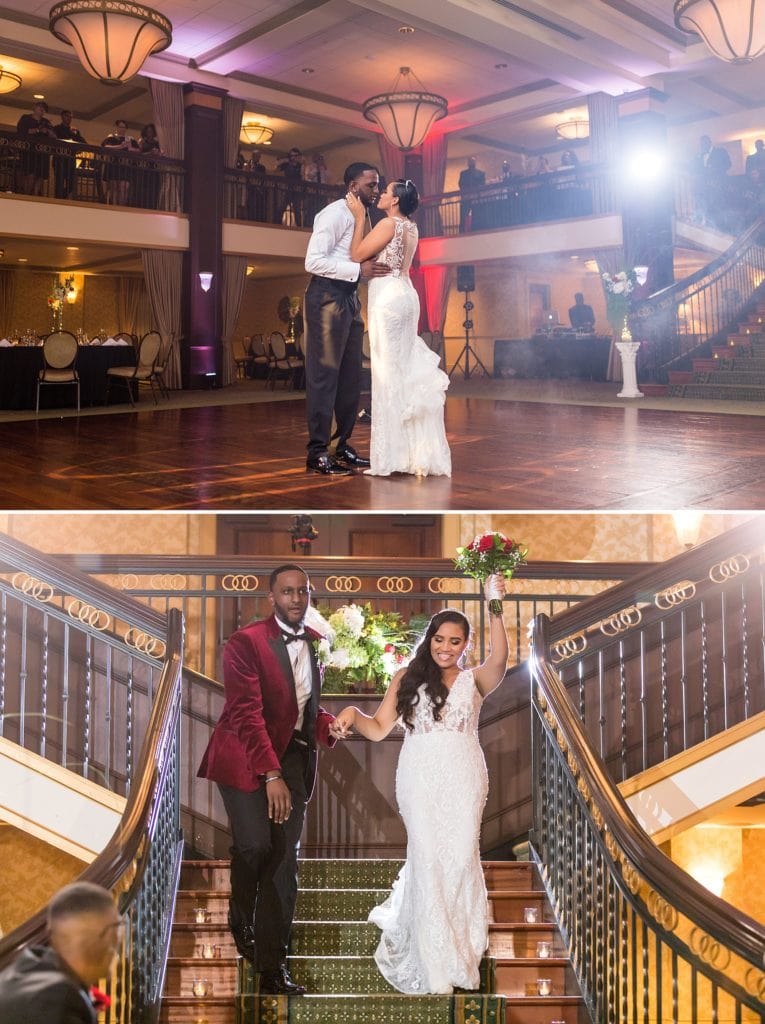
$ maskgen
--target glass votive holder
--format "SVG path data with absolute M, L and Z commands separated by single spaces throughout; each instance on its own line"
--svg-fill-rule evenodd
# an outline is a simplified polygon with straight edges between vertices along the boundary
M 523 916 L 525 923 L 537 923 L 538 919 L 538 909 L 535 907 L 525 907 Z
M 550 996 L 552 989 L 552 983 L 550 978 L 538 978 L 536 983 L 538 995 L 543 996 Z
M 209 922 L 210 918 L 210 912 L 206 908 L 200 907 L 194 908 L 194 919 L 195 923 L 201 924 Z
M 552 953 L 551 942 L 547 941 L 539 941 L 536 948 L 538 958 L 549 958 Z
M 199 955 L 205 959 L 218 959 L 220 951 L 218 945 L 211 943 L 202 943 L 199 948 Z
M 210 982 L 206 979 L 194 979 L 192 982 L 192 994 L 196 997 L 204 997 L 211 994 L 211 987 Z

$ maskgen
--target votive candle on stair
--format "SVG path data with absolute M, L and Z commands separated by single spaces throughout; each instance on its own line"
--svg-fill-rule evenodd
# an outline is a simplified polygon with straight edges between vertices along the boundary
M 538 911 L 536 907 L 524 907 L 524 921 L 527 923 L 537 923 L 538 917 Z
M 195 979 L 192 983 L 192 992 L 195 997 L 203 997 L 208 995 L 210 990 L 210 983 L 205 979 Z
M 550 996 L 552 987 L 551 979 L 547 978 L 537 978 L 537 991 L 540 996 Z
M 195 922 L 200 924 L 208 922 L 208 912 L 205 908 L 201 907 L 197 907 L 194 911 L 194 916 Z
M 218 946 L 212 943 L 203 943 L 200 948 L 200 953 L 203 959 L 215 959 L 218 955 Z
M 548 941 L 541 941 L 537 943 L 537 958 L 549 958 L 551 955 L 551 943 Z

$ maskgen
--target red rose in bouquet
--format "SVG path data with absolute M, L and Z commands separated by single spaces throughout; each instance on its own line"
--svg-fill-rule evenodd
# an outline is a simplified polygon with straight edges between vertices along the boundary
M 91 1001 L 95 1009 L 99 1012 L 110 1008 L 111 1004 L 111 1000 L 108 994 L 104 993 L 95 986 L 92 986 L 89 991 Z
M 469 546 L 457 548 L 457 555 L 454 568 L 466 575 L 477 579 L 483 584 L 490 575 L 499 574 L 510 580 L 519 565 L 525 563 L 528 552 L 526 548 L 498 532 L 491 532 L 475 538 Z M 490 604 L 490 611 L 494 614 L 501 614 L 501 602 L 492 600 Z

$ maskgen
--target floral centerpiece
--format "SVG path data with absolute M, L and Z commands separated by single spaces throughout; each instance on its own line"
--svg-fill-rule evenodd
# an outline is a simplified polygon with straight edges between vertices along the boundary
M 624 330 L 628 330 L 627 319 L 630 309 L 630 297 L 637 286 L 645 283 L 647 268 L 641 267 L 625 271 L 621 271 L 613 275 L 604 272 L 601 276 L 606 300 L 607 318 L 618 339 Z
M 63 324 L 63 314 L 64 302 L 68 292 L 72 289 L 74 281 L 74 277 L 68 277 L 63 281 L 55 275 L 51 295 L 47 298 L 47 303 L 51 313 L 51 331 L 61 331 Z
M 368 603 L 361 606 L 355 604 L 345 605 L 331 612 L 325 611 L 326 630 L 317 629 L 326 633 L 325 638 L 317 642 L 317 654 L 320 664 L 324 666 L 324 689 L 330 692 L 348 692 L 352 685 L 357 692 L 361 687 L 370 688 L 373 684 L 375 692 L 385 692 L 392 676 L 405 661 L 412 647 L 412 634 L 409 627 L 397 612 L 374 612 Z
M 478 536 L 469 545 L 457 548 L 457 556 L 454 561 L 455 569 L 478 580 L 483 584 L 490 575 L 501 574 L 507 579 L 511 579 L 518 566 L 526 562 L 528 552 L 525 547 L 497 531 Z M 501 614 L 502 609 L 501 600 L 491 600 L 490 605 L 491 614 Z
M 294 342 L 295 338 L 295 322 L 301 311 L 302 305 L 302 300 L 300 296 L 293 296 L 288 298 L 288 309 L 289 323 L 288 336 L 290 340 Z

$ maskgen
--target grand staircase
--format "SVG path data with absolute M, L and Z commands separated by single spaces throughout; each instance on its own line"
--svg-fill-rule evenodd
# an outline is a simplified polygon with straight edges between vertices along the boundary
M 444 996 L 406 996 L 395 992 L 379 974 L 372 956 L 380 934 L 366 919 L 370 909 L 385 898 L 401 864 L 396 860 L 304 859 L 289 964 L 293 977 L 309 989 L 305 997 L 258 996 L 251 967 L 237 955 L 226 924 L 229 891 L 229 869 L 227 861 L 188 861 L 183 864 L 176 905 L 161 1016 L 163 1024 L 198 1021 L 210 1024 L 396 1024 L 550 1024 L 552 1020 L 578 1024 L 589 1021 L 536 867 L 530 862 L 485 862 L 484 868 L 492 913 L 489 950 L 481 966 L 481 991 Z M 539 978 L 549 980 L 550 995 L 539 995 Z M 526 907 L 536 912 L 536 923 L 524 920 Z M 540 957 L 538 943 L 546 943 L 545 955 Z
M 738 325 L 737 330 L 728 335 L 727 345 L 713 346 L 709 356 L 694 359 L 691 371 L 670 371 L 667 392 L 670 396 L 677 397 L 723 400 L 761 402 L 765 399 L 765 303 L 760 303 L 748 317 Z

